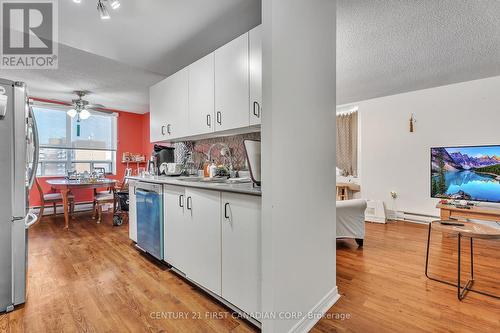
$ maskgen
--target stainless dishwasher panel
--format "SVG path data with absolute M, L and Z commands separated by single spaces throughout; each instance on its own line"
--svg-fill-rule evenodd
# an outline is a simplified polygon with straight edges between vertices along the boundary
M 161 184 L 157 184 L 142 182 L 138 182 L 135 189 L 137 213 L 137 246 L 151 255 L 160 260 L 164 259 L 163 252 L 164 254 L 163 233 L 164 224 L 163 201 L 163 189 Z

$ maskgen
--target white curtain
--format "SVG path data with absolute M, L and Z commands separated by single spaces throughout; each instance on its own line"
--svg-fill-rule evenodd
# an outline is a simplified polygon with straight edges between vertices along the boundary
M 342 170 L 348 175 L 357 176 L 357 172 L 358 138 L 358 115 L 356 111 L 351 113 L 345 113 L 337 114 L 336 121 L 336 149 L 337 167 Z

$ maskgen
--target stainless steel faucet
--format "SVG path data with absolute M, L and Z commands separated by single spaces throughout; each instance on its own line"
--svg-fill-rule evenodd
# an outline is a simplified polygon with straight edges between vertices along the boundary
M 229 166 L 230 172 L 234 170 L 232 158 L 229 146 L 227 144 L 220 142 L 213 144 L 209 149 L 207 154 L 209 162 L 213 161 L 212 160 L 212 149 L 217 146 L 218 146 L 222 147 L 220 151 L 220 154 L 226 158 L 229 162 Z

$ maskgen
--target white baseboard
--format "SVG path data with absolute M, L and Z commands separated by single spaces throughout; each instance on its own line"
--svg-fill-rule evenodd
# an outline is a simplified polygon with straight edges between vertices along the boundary
M 366 222 L 380 223 L 385 224 L 387 222 L 386 218 L 373 216 L 369 216 L 365 217 L 365 219 Z
M 341 295 L 338 293 L 338 289 L 339 288 L 335 287 L 327 293 L 297 324 L 293 326 L 289 333 L 305 333 L 310 331 L 316 324 L 327 312 L 339 299 Z

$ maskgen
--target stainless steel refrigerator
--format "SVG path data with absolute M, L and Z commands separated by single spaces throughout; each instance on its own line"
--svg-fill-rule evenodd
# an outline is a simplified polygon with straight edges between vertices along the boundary
M 28 193 L 34 181 L 38 164 L 38 137 L 35 120 L 28 99 L 26 87 L 23 83 L 0 79 L 0 313 L 6 311 L 12 311 L 16 305 L 24 303 L 26 298 L 27 233 L 29 227 L 36 222 L 37 216 L 29 212 Z

